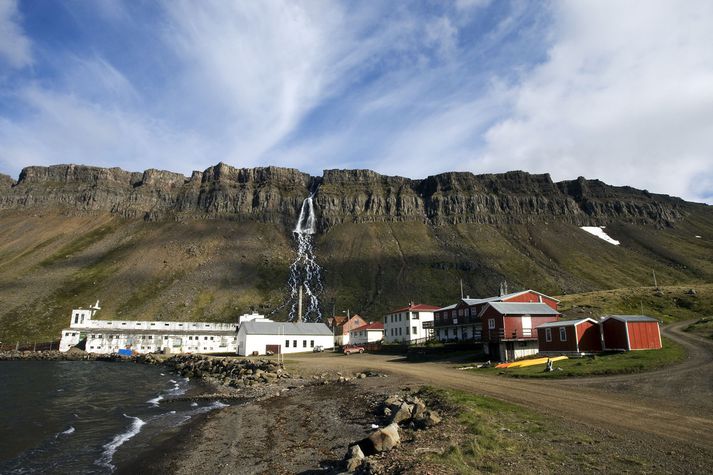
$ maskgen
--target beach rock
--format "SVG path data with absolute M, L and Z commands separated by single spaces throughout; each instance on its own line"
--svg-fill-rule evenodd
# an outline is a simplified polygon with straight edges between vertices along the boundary
M 385 427 L 378 429 L 368 436 L 364 441 L 369 441 L 364 444 L 359 444 L 364 454 L 372 455 L 390 450 L 400 443 L 400 437 L 398 431 L 398 425 L 393 423 Z M 366 444 L 367 450 L 364 450 Z
M 394 414 L 391 420 L 392 424 L 398 424 L 403 421 L 407 421 L 411 419 L 413 411 L 413 407 L 405 402 L 403 402 Z
M 344 458 L 347 473 L 348 472 L 353 472 L 360 466 L 362 462 L 365 457 L 363 452 L 357 443 L 349 447 L 346 454 Z

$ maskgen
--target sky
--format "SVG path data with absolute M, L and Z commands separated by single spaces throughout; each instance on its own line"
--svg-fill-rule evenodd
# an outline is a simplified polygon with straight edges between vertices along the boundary
M 282 165 L 318 175 L 331 168 L 367 168 L 386 174 L 417 178 L 448 171 L 550 173 L 555 181 L 585 177 L 713 204 L 713 1 L 650 0 L 494 1 L 485 0 L 363 1 L 96 0 L 34 1 L 0 0 L 0 172 L 16 177 L 24 166 L 72 163 L 140 171 L 152 167 L 190 174 L 221 162 L 238 167 Z

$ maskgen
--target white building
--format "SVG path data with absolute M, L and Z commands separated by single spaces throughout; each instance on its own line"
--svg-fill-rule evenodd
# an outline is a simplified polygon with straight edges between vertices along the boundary
M 235 353 L 237 349 L 237 324 L 233 323 L 142 321 L 104 320 L 92 319 L 100 308 L 98 302 L 88 309 L 73 309 L 69 328 L 62 331 L 59 351 L 67 351 L 72 347 L 83 343 L 85 352 L 107 354 L 128 351 L 138 353 L 165 352 L 174 353 Z
M 434 311 L 440 308 L 435 306 L 411 303 L 409 306 L 394 310 L 384 317 L 384 341 L 387 343 L 394 343 L 401 342 L 410 344 L 424 341 L 433 337 L 433 331 Z
M 357 345 L 361 345 L 369 343 L 374 343 L 381 342 L 384 337 L 384 325 L 380 322 L 372 322 L 350 330 L 349 335 L 350 344 Z
M 237 354 L 243 356 L 256 355 L 264 355 L 269 351 L 275 354 L 280 353 L 285 354 L 289 353 L 310 352 L 318 345 L 326 349 L 334 348 L 334 339 L 332 331 L 323 323 L 307 323 L 249 321 L 240 325 L 237 337 Z

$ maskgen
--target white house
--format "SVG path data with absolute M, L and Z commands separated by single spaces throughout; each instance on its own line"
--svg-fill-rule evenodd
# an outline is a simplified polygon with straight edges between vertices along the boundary
M 117 353 L 121 350 L 139 353 L 165 352 L 174 353 L 235 353 L 237 349 L 236 323 L 145 321 L 104 320 L 92 319 L 100 308 L 98 302 L 88 309 L 73 309 L 69 327 L 61 331 L 60 351 L 67 351 L 72 347 L 82 344 L 87 352 L 104 354 Z
M 412 303 L 408 306 L 394 310 L 384 316 L 384 341 L 387 343 L 394 343 L 398 342 L 411 343 L 428 339 L 433 337 L 433 331 L 434 311 L 440 308 L 435 306 L 422 304 L 414 304 Z
M 334 348 L 334 340 L 332 331 L 323 323 L 308 323 L 249 321 L 240 325 L 237 337 L 237 354 L 243 356 L 247 356 L 255 354 L 263 355 L 268 352 L 284 354 L 313 351 L 314 346 L 321 346 L 325 349 Z
M 349 335 L 350 335 L 349 340 L 352 344 L 356 345 L 380 342 L 384 339 L 384 324 L 380 322 L 372 322 L 350 330 Z

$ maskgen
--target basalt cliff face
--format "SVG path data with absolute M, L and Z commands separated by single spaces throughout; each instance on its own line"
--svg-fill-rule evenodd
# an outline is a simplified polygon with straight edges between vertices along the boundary
M 313 193 L 319 231 L 314 237 L 315 255 L 323 269 L 324 291 L 320 297 L 323 315 L 348 309 L 370 320 L 379 320 L 386 311 L 416 300 L 435 305 L 452 305 L 460 294 L 461 282 L 465 294 L 484 297 L 495 294 L 504 280 L 512 291 L 531 287 L 552 295 L 613 288 L 651 285 L 652 269 L 660 284 L 695 286 L 713 280 L 713 208 L 585 178 L 556 183 L 548 176 L 516 172 L 497 174 L 446 173 L 419 180 L 382 175 L 366 170 L 327 170 L 319 178 L 287 168 L 238 169 L 222 163 L 189 176 L 154 169 L 140 173 L 73 165 L 25 168 L 16 180 L 0 174 L 0 342 L 50 341 L 66 326 L 71 309 L 101 300 L 102 318 L 233 322 L 252 309 L 276 319 L 286 318 L 289 270 L 295 256 L 294 228 L 304 198 Z M 606 233 L 621 243 L 615 246 L 578 228 L 583 225 L 606 225 Z M 640 312 L 641 301 L 633 299 L 621 312 Z
M 17 182 L 4 175 L 0 176 L 0 209 L 18 209 L 40 207 L 59 207 L 70 213 L 106 211 L 124 218 L 140 218 L 151 221 L 190 218 L 225 218 L 291 225 L 296 221 L 302 199 L 314 192 L 319 228 L 324 231 L 337 224 L 373 222 L 419 222 L 436 225 L 473 223 L 490 224 L 517 224 L 554 221 L 580 225 L 605 225 L 613 222 L 670 226 L 681 220 L 693 205 L 677 198 L 654 194 L 628 187 L 609 186 L 597 180 L 579 179 L 554 183 L 548 174 L 536 175 L 518 171 L 499 174 L 444 173 L 419 180 L 381 175 L 369 170 L 325 170 L 321 177 L 314 177 L 294 169 L 275 167 L 240 169 L 222 163 L 187 177 L 176 173 L 151 169 L 142 173 L 75 165 L 24 168 Z

